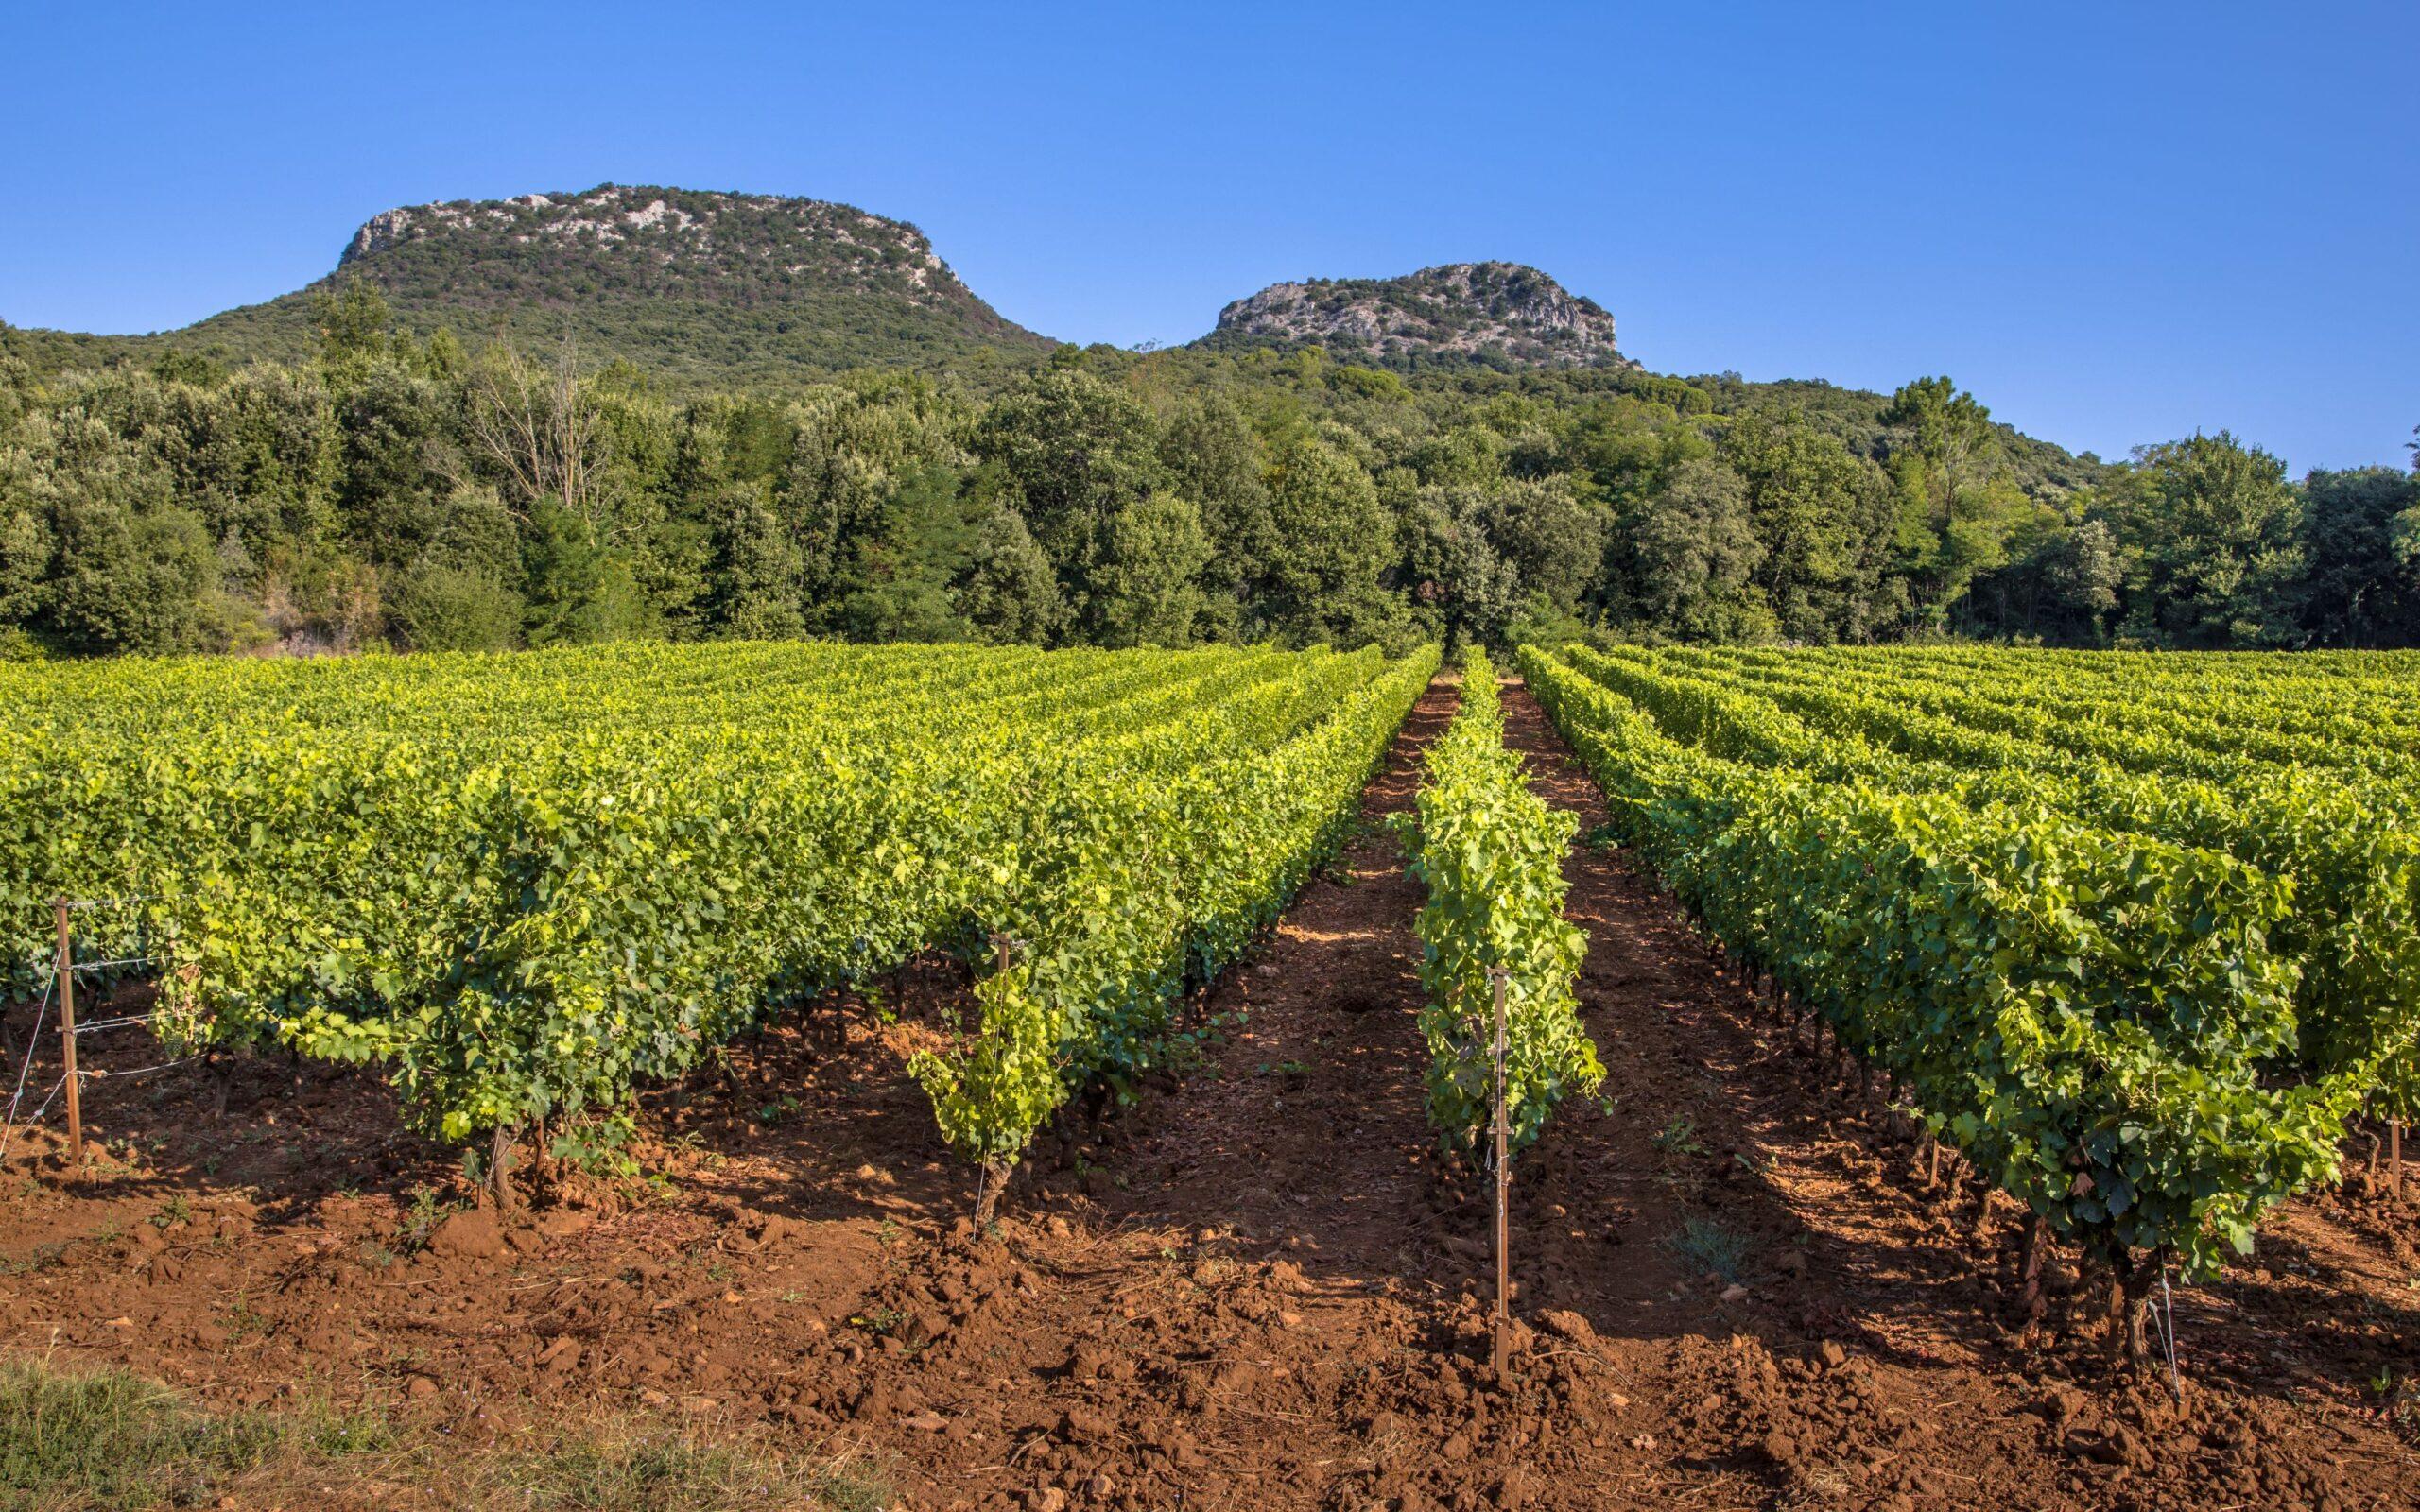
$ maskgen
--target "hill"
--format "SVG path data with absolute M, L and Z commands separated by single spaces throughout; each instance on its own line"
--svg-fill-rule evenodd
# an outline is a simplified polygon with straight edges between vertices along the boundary
M 226 362 L 299 359 L 312 348 L 311 294 L 355 277 L 378 287 L 406 329 L 508 335 L 526 343 L 548 343 L 569 334 L 593 356 L 624 357 L 666 378 L 712 382 L 872 366 L 934 367 L 982 361 L 984 351 L 1023 358 L 1046 351 L 1052 343 L 1002 317 L 963 284 L 915 226 L 835 203 L 806 198 L 606 184 L 577 194 L 534 194 L 505 200 L 446 202 L 387 210 L 359 227 L 329 276 L 302 290 L 149 337 L 110 337 L 31 331 L 9 332 L 9 346 L 40 369 L 82 365 L 122 351 L 147 356 L 170 347 Z
M 1246 346 L 1317 347 L 1349 361 L 1402 369 L 1478 365 L 1506 370 L 1549 367 L 1635 367 L 1616 348 L 1614 316 L 1590 299 L 1572 295 L 1545 272 L 1514 263 L 1486 262 L 1438 266 L 1391 279 L 1317 280 L 1274 284 L 1222 309 L 1215 331 L 1196 344 L 1216 349 Z

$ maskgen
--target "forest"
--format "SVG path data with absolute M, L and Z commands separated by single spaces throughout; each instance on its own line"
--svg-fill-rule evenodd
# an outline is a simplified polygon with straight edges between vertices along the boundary
M 1888 397 L 1815 383 L 1657 376 L 1624 368 L 1381 370 L 1281 347 L 1144 351 L 1061 346 L 1033 361 L 859 369 L 821 380 L 687 385 L 559 345 L 406 331 L 374 289 L 358 281 L 314 296 L 315 354 L 231 366 L 178 351 L 61 369 L 0 332 L 0 656 L 477 649 L 636 639 L 792 638 L 1127 646 L 1268 642 L 1296 646 L 1589 639 L 1660 644 L 1860 644 L 1952 637 L 2076 646 L 2288 648 L 2420 646 L 2420 479 L 2394 467 L 2289 475 L 2281 459 L 2223 430 L 2149 444 L 2113 464 L 2018 435 L 1947 377 L 1917 378 Z

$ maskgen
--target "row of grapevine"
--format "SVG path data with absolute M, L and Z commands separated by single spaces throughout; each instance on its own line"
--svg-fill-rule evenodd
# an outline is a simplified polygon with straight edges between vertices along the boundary
M 2334 1172 L 2342 1125 L 2376 1073 L 2364 1063 L 2283 1082 L 2270 1073 L 2296 1043 L 2296 963 L 2271 943 L 2290 910 L 2291 885 L 2225 853 L 2088 822 L 2021 794 L 1894 785 L 1892 759 L 1864 760 L 1851 741 L 1836 763 L 1772 706 L 1714 687 L 1621 683 L 1619 660 L 1599 662 L 1602 681 L 1563 658 L 1525 646 L 1519 662 L 1532 690 L 1604 789 L 1616 824 L 1719 939 L 1831 1025 L 1842 1044 L 1888 1073 L 1942 1138 L 2066 1238 L 2108 1259 L 2125 1285 L 2139 1349 L 2141 1303 L 2159 1263 L 2173 1255 L 2190 1276 L 2213 1273 L 2228 1251 L 2247 1249 L 2259 1214 L 2290 1194 Z
M 266 1044 L 386 1068 L 416 1125 L 452 1141 L 623 1109 L 638 1083 L 679 1074 L 761 1017 L 939 946 L 974 955 L 993 930 L 1028 942 L 1018 980 L 1049 1009 L 1041 1042 L 1017 1047 L 1064 1083 L 1144 1066 L 1181 986 L 1231 961 L 1332 841 L 1365 774 L 1434 668 L 1434 652 L 1391 663 L 1376 652 L 1035 652 L 1020 649 L 741 645 L 256 664 L 181 662 L 1 670 L 0 973 L 26 992 L 47 963 L 46 903 L 53 895 L 137 897 L 125 924 L 166 960 L 158 1021 L 186 1045 Z M 1039 1114 L 985 1138 L 1021 1143 Z M 945 1126 L 966 1120 L 939 1081 Z
M 2151 769 L 1951 718 L 1918 705 L 1876 653 L 1809 653 L 1803 662 L 1772 653 L 1596 653 L 1574 648 L 1578 667 L 1640 703 L 1666 731 L 1749 762 L 1864 778 L 1900 789 L 2046 805 L 2080 822 L 2221 851 L 2291 884 L 2293 902 L 2268 942 L 2295 964 L 2296 1038 L 2290 1056 L 2294 1073 L 2360 1074 L 2369 1078 L 2368 1103 L 2380 1115 L 2408 1118 L 2420 1111 L 2420 816 L 2410 786 L 2317 767 L 2244 762 L 2225 779 Z M 2411 696 L 2408 686 L 2383 685 L 2381 702 Z M 2161 669 L 2144 665 L 2137 679 L 2156 687 Z
M 1070 778 L 1049 807 L 1028 812 L 1035 832 L 1015 883 L 985 917 L 1025 946 L 1025 954 L 978 987 L 979 1022 L 950 1050 L 919 1056 L 912 1069 L 933 1099 L 945 1139 L 986 1173 L 977 1215 L 987 1217 L 1011 1163 L 1075 1085 L 1099 1077 L 1119 1091 L 1154 1061 L 1172 1004 L 1187 984 L 1206 980 L 1240 957 L 1344 836 L 1357 816 L 1361 791 L 1439 664 L 1433 646 L 1389 666 L 1373 654 L 1356 662 L 1364 683 L 1337 699 L 1331 714 L 1274 747 L 1255 748 L 1246 730 L 1198 713 L 1191 734 L 1228 753 L 1155 774 L 1106 767 Z
M 1506 1086 L 1510 1148 L 1516 1152 L 1533 1142 L 1565 1094 L 1596 1091 L 1606 1074 L 1580 1017 L 1573 988 L 1587 938 L 1563 917 L 1567 884 L 1561 868 L 1578 821 L 1569 811 L 1552 807 L 1527 789 L 1524 762 L 1505 747 L 1495 671 L 1482 649 L 1472 647 L 1465 662 L 1461 706 L 1452 724 L 1425 752 L 1426 781 L 1398 830 L 1406 841 L 1410 872 L 1427 890 L 1415 928 L 1425 945 L 1421 971 L 1426 996 L 1418 1020 L 1430 1055 L 1426 1074 L 1427 1114 L 1448 1150 L 1467 1152 L 1480 1140 L 1492 1115 L 1494 1027 L 1492 972 L 1505 971 L 1508 1019 Z

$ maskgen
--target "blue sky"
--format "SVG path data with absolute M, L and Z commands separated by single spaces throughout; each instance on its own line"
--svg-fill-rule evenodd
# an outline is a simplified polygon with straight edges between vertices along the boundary
M 1440 262 L 1495 257 L 1533 263 L 1616 312 L 1624 349 L 1657 370 L 1812 377 L 1886 389 L 1918 373 L 1949 372 L 2014 424 L 2100 454 L 2223 426 L 2306 467 L 2404 461 L 2420 411 L 2419 5 L 2381 5 L 1518 6 L 645 7 L 145 8 L 12 2 L 0 16 L 15 130 L 0 166 L 0 319 L 92 331 L 163 329 L 291 289 L 326 271 L 357 222 L 389 205 L 643 181 L 815 196 L 916 221 L 972 286 L 1011 318 L 1067 340 L 1182 342 L 1209 329 L 1221 303 L 1283 277 L 1392 274 Z

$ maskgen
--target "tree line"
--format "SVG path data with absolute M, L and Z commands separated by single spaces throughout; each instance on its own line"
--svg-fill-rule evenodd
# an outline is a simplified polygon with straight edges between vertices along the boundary
M 679 389 L 626 363 L 400 332 L 376 293 L 360 284 L 318 299 L 319 352 L 307 362 L 223 368 L 185 354 L 43 374 L 0 347 L 0 655 L 493 648 L 631 638 L 796 637 L 1170 645 L 1224 640 L 1350 644 L 1576 636 L 1659 642 L 1867 642 L 1945 635 L 2159 647 L 2420 646 L 2420 479 L 2394 467 L 2288 475 L 2280 459 L 2222 431 L 2145 447 L 2115 465 L 2018 436 L 1946 378 L 1917 379 L 1888 398 L 1819 385 L 1670 378 L 1613 369 L 1401 373 L 1334 363 L 1317 352 L 1063 349 L 1028 369 L 970 375 L 879 369 L 743 390 Z

